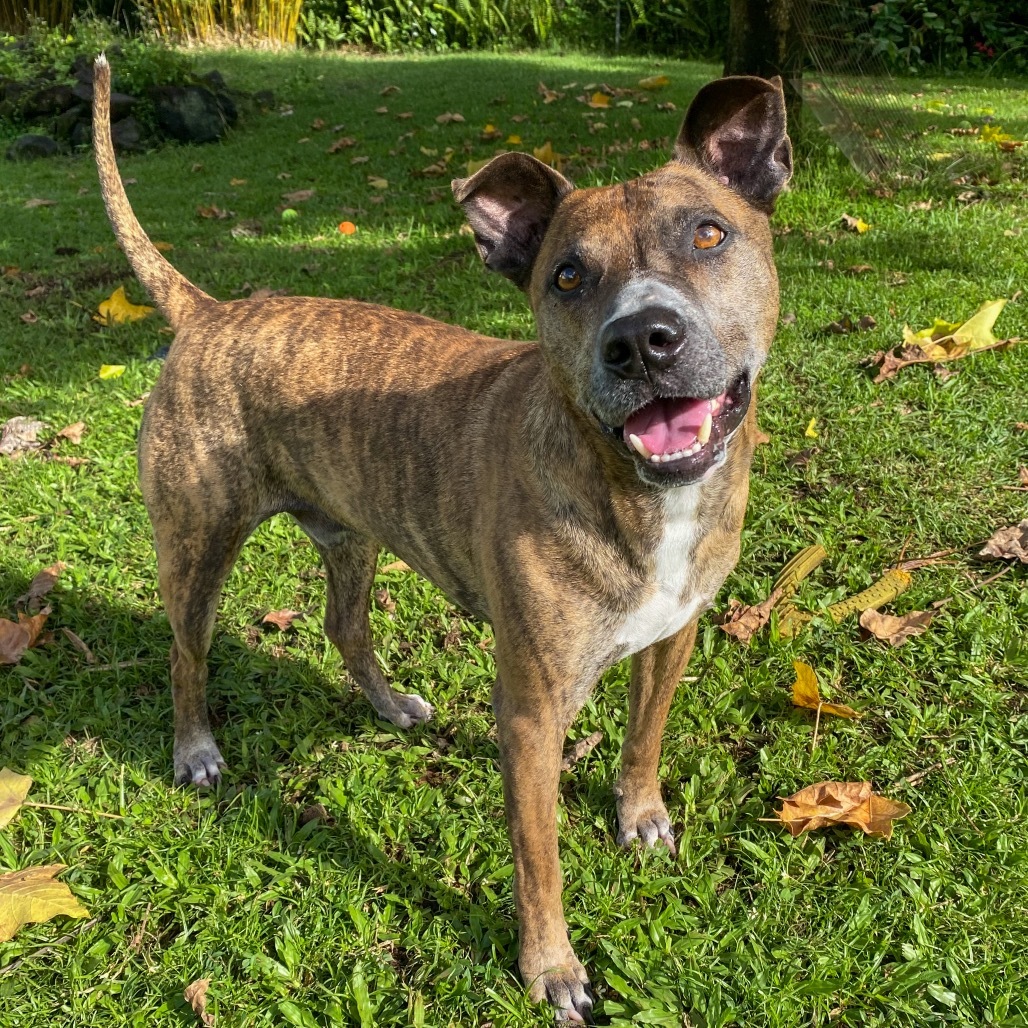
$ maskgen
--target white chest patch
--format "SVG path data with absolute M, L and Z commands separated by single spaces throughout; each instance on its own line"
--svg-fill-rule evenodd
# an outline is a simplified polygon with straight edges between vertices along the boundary
M 641 605 L 628 614 L 618 629 L 616 639 L 624 658 L 676 633 L 688 623 L 711 598 L 703 595 L 684 593 L 693 570 L 691 556 L 700 531 L 696 515 L 700 492 L 699 486 L 686 486 L 667 492 L 665 499 L 665 523 L 663 535 L 656 551 L 654 570 L 647 597 Z

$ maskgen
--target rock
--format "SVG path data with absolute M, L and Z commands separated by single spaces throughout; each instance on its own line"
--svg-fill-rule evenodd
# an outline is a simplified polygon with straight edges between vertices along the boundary
M 61 147 L 56 141 L 48 136 L 30 134 L 21 136 L 15 139 L 7 151 L 6 155 L 8 160 L 23 160 L 53 156 L 61 152 Z
M 54 121 L 52 127 L 52 134 L 61 139 L 69 139 L 77 123 L 82 121 L 89 122 L 90 112 L 88 107 L 82 104 L 78 104 L 59 115 Z
M 141 127 L 134 117 L 130 116 L 114 123 L 111 128 L 112 140 L 117 151 L 130 151 L 142 149 L 141 145 L 142 131 Z
M 200 143 L 217 141 L 223 137 L 229 125 L 236 123 L 237 114 L 234 103 L 227 96 L 219 96 L 203 86 L 164 86 L 153 89 L 152 94 L 155 102 L 158 124 L 164 133 L 182 142 Z
M 76 105 L 77 99 L 71 88 L 65 84 L 46 85 L 21 99 L 20 110 L 23 117 L 28 120 L 34 120 L 63 113 Z
M 92 128 L 91 121 L 88 117 L 75 123 L 71 131 L 69 142 L 74 147 L 90 146 L 92 142 Z

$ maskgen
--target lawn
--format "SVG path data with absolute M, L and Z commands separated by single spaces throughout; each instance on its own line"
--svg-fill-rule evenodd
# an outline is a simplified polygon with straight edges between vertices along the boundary
M 825 143 L 809 138 L 775 220 L 784 321 L 761 384 L 760 422 L 771 440 L 757 450 L 742 561 L 700 629 L 700 643 L 671 712 L 661 771 L 680 855 L 616 849 L 612 788 L 627 714 L 627 664 L 609 671 L 572 731 L 605 740 L 563 777 L 560 836 L 571 938 L 593 979 L 600 1022 L 676 1026 L 1023 1025 L 1028 1017 L 1028 596 L 1024 569 L 978 560 L 981 541 L 1025 516 L 1028 493 L 1015 491 L 1028 439 L 1028 344 L 956 361 L 948 378 L 916 366 L 877 386 L 860 358 L 900 342 L 902 329 L 969 317 L 981 303 L 1028 289 L 1028 164 L 1022 152 L 996 157 L 992 174 L 955 184 L 943 173 L 892 192 L 864 181 Z M 210 978 L 209 1007 L 225 1025 L 534 1025 L 550 1018 L 527 1003 L 517 976 L 510 858 L 490 710 L 491 635 L 413 573 L 382 567 L 372 619 L 380 655 L 402 689 L 424 693 L 437 710 L 429 726 L 404 733 L 375 718 L 319 629 L 325 587 L 312 545 L 286 518 L 266 523 L 250 541 L 227 587 L 210 660 L 213 726 L 230 771 L 217 794 L 172 788 L 167 624 L 157 596 L 155 560 L 135 478 L 134 444 L 144 396 L 161 369 L 153 355 L 170 340 L 158 317 L 107 329 L 91 315 L 118 284 L 144 302 L 108 227 L 88 154 L 5 167 L 0 178 L 0 419 L 30 415 L 57 429 L 84 420 L 84 439 L 38 454 L 0 461 L 0 616 L 9 617 L 36 571 L 59 560 L 68 564 L 50 598 L 55 637 L 0 673 L 0 763 L 36 779 L 30 799 L 73 809 L 25 808 L 0 835 L 0 871 L 59 862 L 90 919 L 28 926 L 0 948 L 0 1027 L 195 1024 L 181 992 L 194 978 Z M 693 63 L 576 57 L 464 55 L 404 60 L 218 52 L 199 59 L 243 88 L 272 88 L 284 109 L 249 117 L 224 144 L 123 158 L 120 165 L 139 219 L 187 277 L 221 299 L 263 288 L 383 302 L 503 337 L 530 338 L 533 321 L 521 293 L 482 269 L 448 189 L 449 178 L 504 144 L 479 140 L 485 124 L 569 156 L 566 170 L 580 186 L 622 180 L 664 160 L 692 93 L 718 69 Z M 799 604 L 812 612 L 868 585 L 895 561 L 953 549 L 943 561 L 919 569 L 893 612 L 939 608 L 928 631 L 897 650 L 861 638 L 856 622 L 818 618 L 794 640 L 771 625 L 747 649 L 716 627 L 729 598 L 762 600 L 785 559 L 818 541 L 829 557 L 800 590 Z M 913 808 L 888 842 L 837 829 L 793 839 L 769 819 L 778 798 L 823 779 L 864 780 Z M 989 147 L 944 133 L 983 105 L 1015 139 L 1028 136 L 1028 83 L 949 81 L 909 85 L 932 100 L 942 146 Z M 863 710 L 859 722 L 822 718 L 815 748 L 813 716 L 790 705 L 794 658 L 815 666 L 825 695 Z M 574 99 L 591 82 L 625 86 L 662 72 L 672 83 L 649 103 L 597 113 Z M 1001 314 L 997 335 L 1028 337 L 1028 303 L 1021 297 Z M 836 336 L 824 327 L 845 315 L 874 317 L 875 329 Z M 268 610 L 303 611 L 288 633 L 259 626 Z M 862 235 L 839 227 L 844 212 L 871 224 Z M 59 629 L 74 631 L 96 656 L 92 664 Z M 455 148 L 443 176 L 418 174 Z M 537 82 L 568 94 L 544 105 Z M 125 365 L 123 376 L 101 380 L 100 365 Z M 199 217 L 199 206 L 232 213 L 224 219 Z M 282 193 L 312 189 L 310 199 L 283 201 Z M 343 135 L 355 145 L 326 152 Z

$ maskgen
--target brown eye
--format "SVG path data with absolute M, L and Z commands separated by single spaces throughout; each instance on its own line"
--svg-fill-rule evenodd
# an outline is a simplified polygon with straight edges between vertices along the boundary
M 558 289 L 565 292 L 569 292 L 578 288 L 581 284 L 581 275 L 574 266 L 568 264 L 561 267 L 558 271 L 555 278 L 555 283 Z
M 695 248 L 700 249 L 706 249 L 714 247 L 720 244 L 725 237 L 725 234 L 718 226 L 711 223 L 704 223 L 697 228 L 694 235 L 693 243 Z

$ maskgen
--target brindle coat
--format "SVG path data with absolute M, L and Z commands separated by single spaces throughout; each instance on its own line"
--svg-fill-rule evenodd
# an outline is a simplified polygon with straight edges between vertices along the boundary
M 690 110 L 670 164 L 625 185 L 576 191 L 560 174 L 524 155 L 506 155 L 455 186 L 486 262 L 526 289 L 539 326 L 539 344 L 494 340 L 417 315 L 353 301 L 288 297 L 218 303 L 181 277 L 153 247 L 130 209 L 114 160 L 109 131 L 109 67 L 97 61 L 94 128 L 102 191 L 115 232 L 139 278 L 178 333 L 146 408 L 139 453 L 142 491 L 155 533 L 161 593 L 174 634 L 171 656 L 177 781 L 213 785 L 224 765 L 207 722 L 206 662 L 220 590 L 249 533 L 274 513 L 291 513 L 314 541 L 327 571 L 326 632 L 378 714 L 406 727 L 432 715 L 427 702 L 389 687 L 372 652 L 367 606 L 379 549 L 386 546 L 495 630 L 498 677 L 493 690 L 520 925 L 520 968 L 533 999 L 549 998 L 562 1017 L 580 1021 L 590 1010 L 587 975 L 571 948 L 562 909 L 556 814 L 563 739 L 601 673 L 621 657 L 632 656 L 629 718 L 617 790 L 618 842 L 675 845 L 657 777 L 661 736 L 673 694 L 693 647 L 697 618 L 737 561 L 755 430 L 755 399 L 719 465 L 695 483 L 669 488 L 608 429 L 652 396 L 653 383 L 607 379 L 595 356 L 597 335 L 627 295 L 656 283 L 678 295 L 697 341 L 659 389 L 671 396 L 716 396 L 738 372 L 752 385 L 773 336 L 778 306 L 768 215 L 792 168 L 780 83 L 728 78 L 705 88 Z M 713 256 L 695 254 L 688 241 L 698 216 L 728 227 L 729 245 Z M 574 299 L 556 292 L 552 275 L 571 255 L 584 281 Z M 663 539 L 684 548 L 669 564 Z

